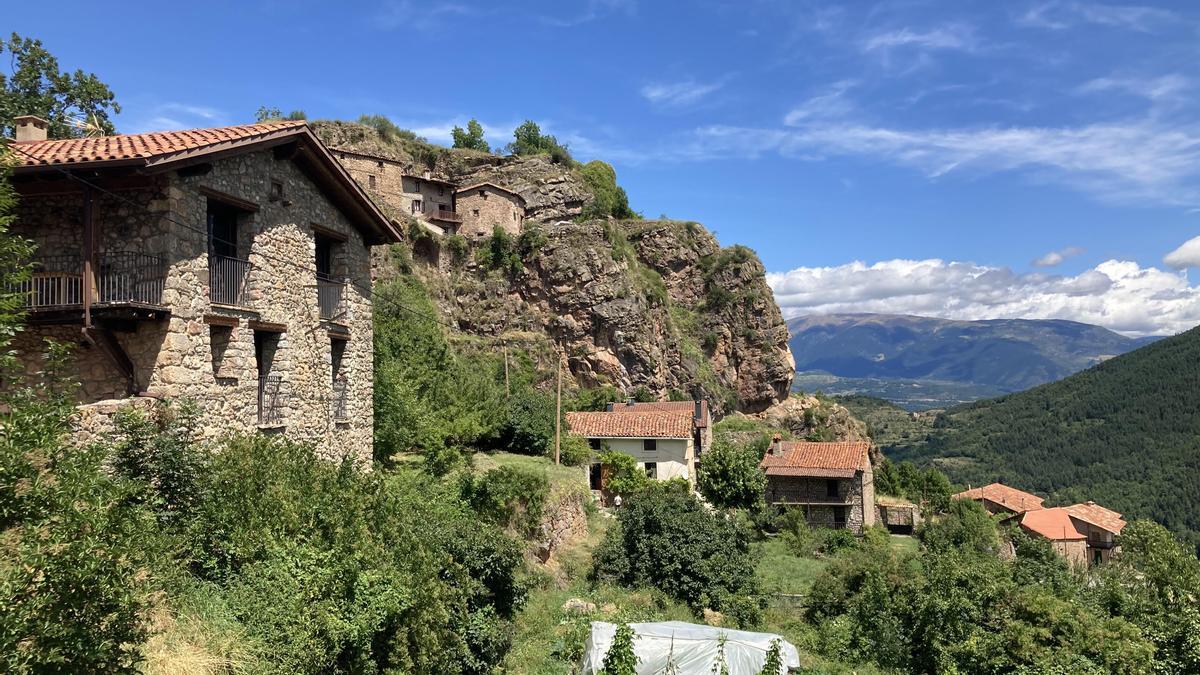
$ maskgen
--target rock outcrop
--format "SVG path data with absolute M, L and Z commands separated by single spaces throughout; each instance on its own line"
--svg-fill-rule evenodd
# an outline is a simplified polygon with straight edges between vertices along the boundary
M 643 386 L 656 396 L 689 395 L 706 397 L 718 414 L 736 410 L 759 412 L 786 398 L 793 373 L 786 328 L 766 282 L 761 262 L 746 248 L 721 249 L 711 234 L 698 224 L 672 221 L 594 221 L 583 223 L 557 222 L 541 226 L 545 242 L 536 251 L 526 253 L 520 271 L 488 268 L 471 259 L 452 267 L 442 282 L 429 283 L 441 308 L 463 331 L 480 334 L 546 333 L 566 356 L 572 373 L 581 384 L 592 386 L 609 384 L 628 392 Z

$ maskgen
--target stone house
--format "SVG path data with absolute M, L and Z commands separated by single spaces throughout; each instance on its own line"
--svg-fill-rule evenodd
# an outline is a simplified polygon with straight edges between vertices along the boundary
M 520 231 L 525 219 L 526 202 L 520 195 L 490 182 L 482 182 L 459 188 L 456 192 L 457 209 L 462 218 L 458 232 L 469 239 L 479 238 L 491 235 L 495 227 L 499 226 L 511 235 L 516 236 Z
M 1024 531 L 1048 540 L 1056 552 L 1074 566 L 1081 567 L 1103 563 L 1120 553 L 1118 537 L 1125 524 L 1122 514 L 1090 502 L 1061 507 L 1035 509 L 1013 517 Z
M 201 431 L 210 439 L 234 432 L 279 433 L 314 444 L 323 455 L 369 461 L 372 455 L 372 315 L 370 246 L 400 241 L 397 230 L 302 121 L 67 140 L 47 140 L 39 119 L 19 117 L 12 182 L 20 198 L 12 231 L 37 243 L 34 275 L 24 286 L 28 320 L 14 344 L 28 373 L 41 368 L 45 337 L 74 345 L 69 374 L 78 382 L 80 403 L 113 406 L 113 400 L 131 397 L 188 398 L 199 404 Z
M 410 215 L 436 234 L 455 234 L 462 220 L 455 207 L 455 184 L 434 178 L 427 172 L 417 175 L 406 169 L 404 163 L 385 157 L 339 148 L 332 153 L 358 184 L 396 212 Z
M 759 464 L 767 477 L 766 500 L 771 505 L 803 509 L 809 526 L 848 529 L 860 535 L 864 528 L 874 524 L 876 516 L 872 466 L 869 457 L 870 443 L 861 441 L 841 442 L 784 442 L 776 438 Z
M 586 439 L 594 452 L 598 453 L 606 450 L 625 453 L 633 457 L 650 478 L 660 480 L 680 478 L 693 482 L 696 455 L 694 416 L 686 410 L 642 410 L 614 412 L 569 412 L 566 416 L 569 433 Z M 604 490 L 605 478 L 600 464 L 596 462 L 590 466 L 589 481 L 592 490 Z
M 969 489 L 953 496 L 954 499 L 969 499 L 981 503 L 990 514 L 1018 514 L 1043 507 L 1043 499 L 1032 494 L 998 483 L 993 483 L 979 488 Z

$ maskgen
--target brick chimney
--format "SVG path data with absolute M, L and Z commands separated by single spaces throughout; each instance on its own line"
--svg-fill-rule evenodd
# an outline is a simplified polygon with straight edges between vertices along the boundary
M 778 433 L 773 436 L 769 449 L 769 455 L 777 457 L 782 456 L 783 452 L 782 445 L 782 436 Z
M 42 141 L 47 140 L 47 134 L 48 124 L 45 120 L 35 116 L 29 115 L 14 117 L 15 135 L 15 141 L 19 143 Z
M 634 407 L 636 401 L 635 397 L 631 396 L 630 395 L 627 399 L 627 404 L 626 402 L 627 407 Z

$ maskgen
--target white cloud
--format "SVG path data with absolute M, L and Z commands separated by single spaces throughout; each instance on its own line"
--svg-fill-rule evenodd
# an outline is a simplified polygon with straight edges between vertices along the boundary
M 1149 32 L 1158 27 L 1177 20 L 1178 15 L 1173 12 L 1159 8 L 1142 6 L 1108 5 L 1095 2 L 1065 2 L 1058 0 L 1053 0 L 1032 7 L 1024 14 L 1018 18 L 1018 23 L 1028 26 L 1057 30 L 1067 29 L 1079 23 L 1087 23 L 1111 27 L 1124 28 L 1142 32 Z
M 1200 268 L 1200 236 L 1189 240 L 1177 248 L 1166 255 L 1163 259 L 1164 264 L 1176 269 L 1182 269 L 1190 267 Z
M 118 127 L 122 133 L 134 133 L 220 126 L 235 123 L 228 114 L 216 108 L 179 102 L 159 102 L 144 106 L 129 105 L 118 119 Z
M 382 30 L 392 30 L 400 28 L 414 29 L 424 31 L 435 28 L 455 19 L 480 13 L 477 9 L 464 4 L 445 1 L 423 2 L 419 3 L 412 0 L 387 0 L 373 17 L 374 26 Z
M 562 27 L 571 27 L 587 23 L 613 13 L 623 13 L 627 15 L 635 14 L 637 7 L 637 0 L 585 0 L 583 11 L 577 15 L 564 18 L 560 17 L 540 16 L 540 20 L 547 24 Z
M 972 28 L 964 24 L 952 24 L 924 31 L 915 31 L 909 28 L 903 28 L 874 34 L 862 42 L 863 52 L 884 51 L 896 48 L 905 47 L 920 49 L 933 49 L 974 51 L 980 46 Z
M 710 94 L 715 92 L 725 85 L 723 81 L 708 83 L 702 83 L 691 80 L 669 83 L 654 83 L 643 86 L 640 91 L 641 95 L 652 104 L 664 107 L 681 107 L 695 104 Z
M 1134 336 L 1177 333 L 1200 324 L 1200 287 L 1190 285 L 1184 274 L 1139 266 L 1136 262 L 1109 260 L 1074 277 L 1040 273 L 1016 274 L 1007 268 L 929 259 L 880 261 L 870 266 L 860 261 L 834 267 L 805 267 L 768 275 L 768 281 L 787 317 L 818 313 L 859 312 L 902 313 L 960 319 L 1019 318 L 1056 318 L 1092 323 Z
M 855 81 L 845 80 L 829 86 L 826 92 L 812 97 L 787 113 L 784 119 L 785 125 L 794 126 L 806 121 L 821 119 L 829 119 L 847 116 L 855 111 L 856 107 L 845 94 L 855 85 Z
M 1171 74 L 1157 77 L 1107 77 L 1090 80 L 1076 89 L 1077 93 L 1091 93 L 1115 91 L 1122 91 L 1142 97 L 1152 102 L 1179 98 L 1182 93 L 1191 87 L 1193 83 L 1190 79 L 1178 74 Z
M 1071 246 L 1057 251 L 1051 251 L 1031 262 L 1032 266 L 1041 268 L 1057 266 L 1070 257 L 1080 254 L 1084 252 L 1083 248 Z

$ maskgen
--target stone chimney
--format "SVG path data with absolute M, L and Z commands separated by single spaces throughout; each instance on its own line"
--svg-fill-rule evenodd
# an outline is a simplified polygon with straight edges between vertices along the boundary
M 19 143 L 43 141 L 47 140 L 47 134 L 48 124 L 45 120 L 35 116 L 29 115 L 14 117 L 15 135 L 15 141 Z
M 694 420 L 699 423 L 702 419 L 702 402 L 698 400 L 694 402 Z
M 631 396 L 630 395 L 627 399 L 626 407 L 634 407 L 636 401 L 635 397 Z
M 782 436 L 778 433 L 773 436 L 768 452 L 772 456 L 778 457 L 783 455 L 782 442 Z
M 613 412 L 616 404 L 612 402 L 608 402 L 610 403 L 606 403 L 606 412 Z

